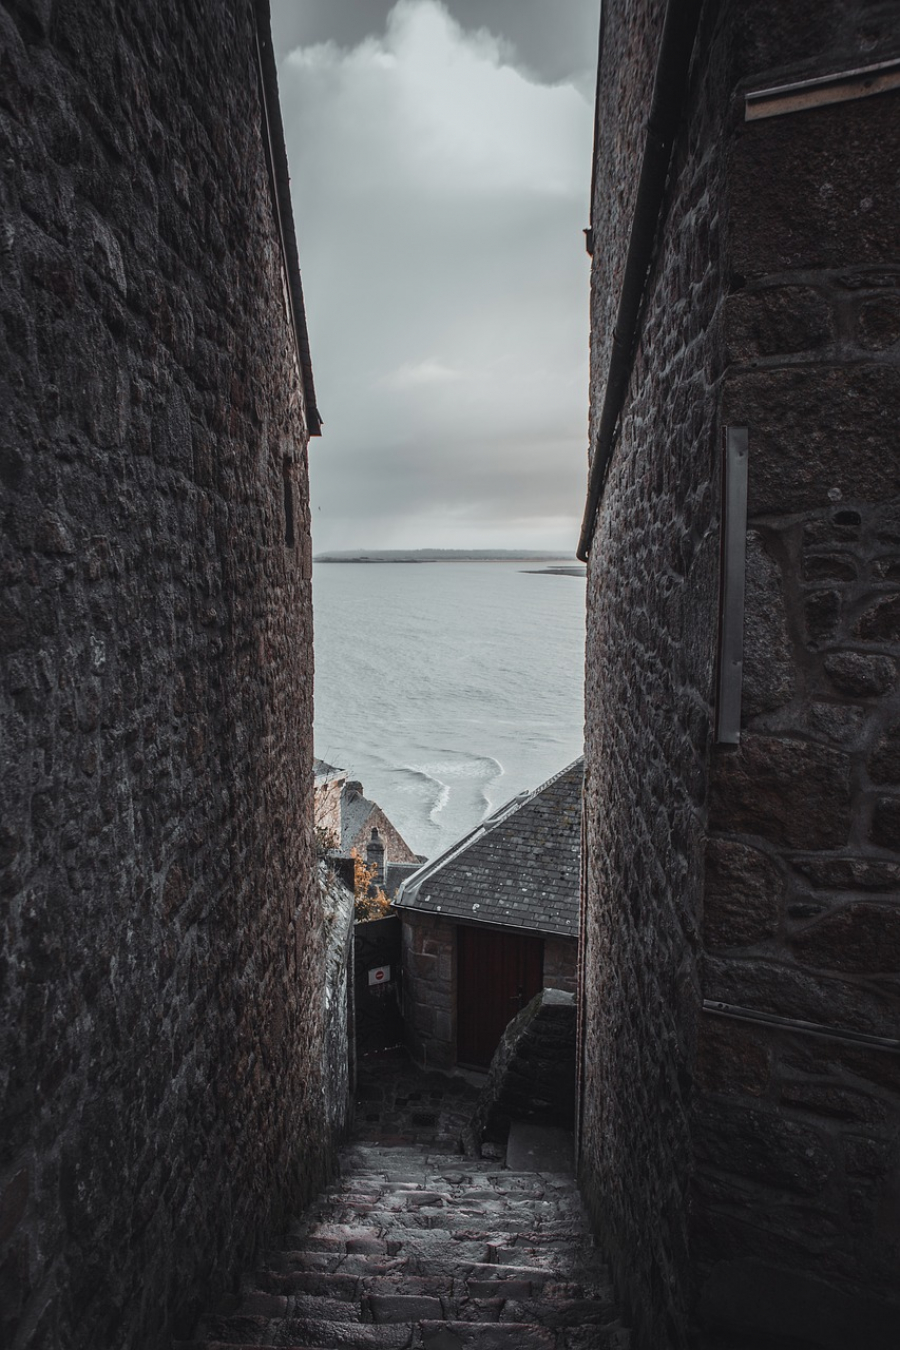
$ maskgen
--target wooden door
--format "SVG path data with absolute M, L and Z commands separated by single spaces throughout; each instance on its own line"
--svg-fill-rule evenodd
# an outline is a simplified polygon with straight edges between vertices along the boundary
M 480 1068 L 488 1065 L 508 1023 L 543 986 L 543 940 L 539 937 L 461 926 L 457 930 L 457 1061 Z

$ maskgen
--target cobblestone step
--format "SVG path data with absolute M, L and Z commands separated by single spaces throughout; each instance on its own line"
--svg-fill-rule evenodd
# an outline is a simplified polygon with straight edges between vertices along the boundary
M 195 1339 L 180 1350 L 237 1350 L 241 1347 L 317 1350 L 629 1350 L 629 1334 L 618 1319 L 606 1268 L 594 1245 L 573 1178 L 561 1175 L 499 1171 L 496 1162 L 475 1164 L 423 1148 L 356 1145 L 342 1157 L 343 1181 L 329 1188 L 307 1212 L 292 1223 L 280 1246 L 244 1281 L 242 1295 L 202 1322 Z

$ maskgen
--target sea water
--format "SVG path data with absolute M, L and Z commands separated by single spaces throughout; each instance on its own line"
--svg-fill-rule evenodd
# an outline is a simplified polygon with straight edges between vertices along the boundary
M 582 753 L 585 578 L 544 572 L 546 562 L 463 561 L 428 563 L 319 563 L 314 565 L 315 679 L 315 743 L 317 756 L 362 781 L 366 795 L 378 802 L 415 852 L 433 858 L 511 797 L 538 786 Z

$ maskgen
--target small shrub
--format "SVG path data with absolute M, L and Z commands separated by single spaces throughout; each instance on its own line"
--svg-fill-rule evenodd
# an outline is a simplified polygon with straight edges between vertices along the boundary
M 370 866 L 361 858 L 356 849 L 351 849 L 351 855 L 354 865 L 355 916 L 357 923 L 387 917 L 391 911 L 390 900 L 382 888 L 373 886 L 377 868 Z

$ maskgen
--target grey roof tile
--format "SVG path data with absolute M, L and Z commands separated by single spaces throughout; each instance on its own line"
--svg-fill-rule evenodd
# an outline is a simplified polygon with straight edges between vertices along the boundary
M 539 788 L 506 804 L 483 824 L 407 880 L 395 900 L 395 906 L 456 918 L 572 936 L 577 929 L 579 911 L 581 807 L 583 762 L 581 758 Z

